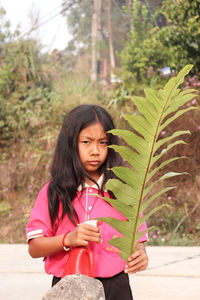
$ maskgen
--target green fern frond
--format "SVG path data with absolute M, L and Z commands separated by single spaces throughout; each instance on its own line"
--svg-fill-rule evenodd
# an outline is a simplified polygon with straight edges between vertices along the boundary
M 119 179 L 111 179 L 106 183 L 106 188 L 114 193 L 116 199 L 112 200 L 108 198 L 103 198 L 108 202 L 126 217 L 127 221 L 123 221 L 112 218 L 99 218 L 109 224 L 121 233 L 124 237 L 110 240 L 109 243 L 120 250 L 119 255 L 126 260 L 136 250 L 136 246 L 139 239 L 144 233 L 138 232 L 141 224 L 149 218 L 154 213 L 167 204 L 165 204 L 155 207 L 149 212 L 141 217 L 142 212 L 156 199 L 174 187 L 169 187 L 165 188 L 154 195 L 151 195 L 153 187 L 161 181 L 167 178 L 180 175 L 185 173 L 170 172 L 155 180 L 153 179 L 160 169 L 172 162 L 183 157 L 176 157 L 166 160 L 163 159 L 164 155 L 173 147 L 177 145 L 186 143 L 180 139 L 181 136 L 190 133 L 188 130 L 184 131 L 176 131 L 169 137 L 160 139 L 160 135 L 163 130 L 176 119 L 183 114 L 195 108 L 191 107 L 183 108 L 184 105 L 195 97 L 194 90 L 189 89 L 182 91 L 178 88 L 183 82 L 185 77 L 191 69 L 193 65 L 186 65 L 177 76 L 170 79 L 163 89 L 156 91 L 152 89 L 145 89 L 145 97 L 134 97 L 133 100 L 138 110 L 138 114 L 128 115 L 123 116 L 134 130 L 134 132 L 128 130 L 116 129 L 109 131 L 114 135 L 119 135 L 126 142 L 127 146 L 120 146 L 114 145 L 108 146 L 116 151 L 129 163 L 130 167 L 114 167 L 112 170 Z M 162 159 L 162 163 L 158 165 L 160 159 Z M 165 149 L 160 151 L 161 147 Z

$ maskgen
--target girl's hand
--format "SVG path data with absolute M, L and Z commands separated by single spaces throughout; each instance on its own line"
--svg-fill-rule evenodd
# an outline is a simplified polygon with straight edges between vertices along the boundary
M 99 228 L 88 224 L 82 223 L 76 227 L 76 229 L 66 235 L 64 243 L 66 246 L 76 247 L 83 246 L 87 246 L 89 243 L 89 241 L 101 243 L 101 237 L 100 230 Z
M 129 258 L 128 261 L 129 261 L 125 267 L 125 268 L 124 272 L 130 274 L 135 273 L 139 271 L 145 270 L 147 268 L 148 264 L 148 256 L 147 256 L 145 247 L 143 243 L 139 244 L 138 244 L 136 248 L 137 248 L 137 251 L 132 254 Z

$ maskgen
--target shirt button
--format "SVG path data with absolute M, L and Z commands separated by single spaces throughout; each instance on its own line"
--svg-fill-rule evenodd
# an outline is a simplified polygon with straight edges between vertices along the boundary
M 89 212 L 92 208 L 92 206 L 89 206 L 88 208 Z

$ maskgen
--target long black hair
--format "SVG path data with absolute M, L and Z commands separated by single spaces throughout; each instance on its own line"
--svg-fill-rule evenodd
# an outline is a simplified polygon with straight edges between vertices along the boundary
M 59 198 L 62 203 L 63 211 L 62 218 L 66 213 L 73 224 L 74 223 L 78 222 L 78 217 L 74 208 L 72 202 L 76 195 L 78 186 L 80 185 L 84 186 L 84 178 L 87 177 L 92 181 L 96 183 L 87 173 L 81 163 L 78 152 L 78 139 L 80 131 L 92 124 L 98 121 L 100 122 L 106 132 L 114 128 L 114 123 L 109 113 L 103 108 L 97 105 L 80 105 L 70 111 L 65 118 L 60 132 L 58 138 L 51 169 L 51 180 L 48 189 L 48 203 L 50 216 L 52 225 L 54 225 L 59 209 Z M 118 153 L 117 153 L 112 149 L 108 148 L 108 154 L 106 159 L 99 171 L 104 174 L 104 180 L 101 189 L 102 193 L 108 179 L 116 177 L 110 169 L 115 166 L 118 166 L 122 164 L 122 160 Z M 108 140 L 108 144 L 119 144 L 117 136 L 107 133 Z

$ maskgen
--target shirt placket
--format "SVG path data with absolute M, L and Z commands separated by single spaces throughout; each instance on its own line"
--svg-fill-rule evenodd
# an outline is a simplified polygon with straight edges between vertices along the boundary
M 86 191 L 86 195 L 85 208 L 85 221 L 89 220 L 88 219 L 88 215 L 89 217 L 88 212 L 88 194 L 89 190 L 87 186 Z
M 90 213 L 92 209 L 91 196 L 89 200 L 89 197 L 90 193 L 94 192 L 93 191 L 93 189 L 89 187 L 87 187 L 86 190 L 86 195 L 85 210 L 85 219 L 87 222 L 90 218 Z

